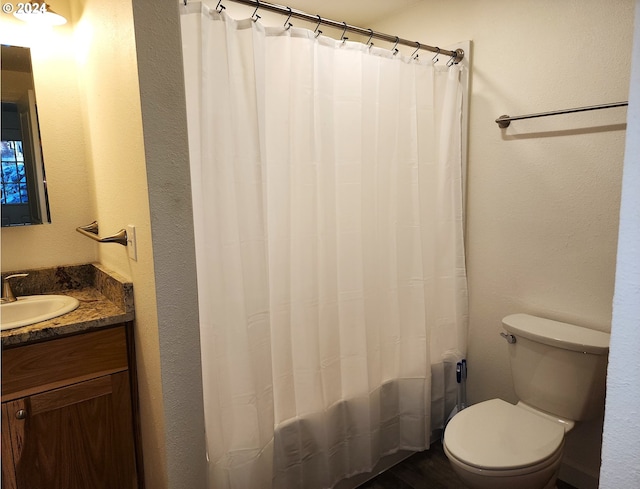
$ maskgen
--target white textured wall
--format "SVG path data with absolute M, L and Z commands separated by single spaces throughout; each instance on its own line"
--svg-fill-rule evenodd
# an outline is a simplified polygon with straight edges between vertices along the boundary
M 82 95 L 82 118 L 87 146 L 87 158 L 95 194 L 95 218 L 99 223 L 101 236 L 111 234 L 130 224 L 136 225 L 137 261 L 130 259 L 125 247 L 115 244 L 97 245 L 99 262 L 133 281 L 136 312 L 135 333 L 140 409 L 146 484 L 148 488 L 167 488 L 165 435 L 154 267 L 138 74 L 132 10 L 131 2 L 126 0 L 71 0 L 79 84 Z M 72 202 L 76 196 L 72 193 L 68 197 Z
M 516 122 L 502 132 L 493 121 L 502 114 L 515 115 L 626 100 L 628 95 L 633 23 L 633 2 L 626 0 L 602 2 L 595 0 L 542 0 L 477 2 L 473 0 L 436 0 L 420 3 L 376 24 L 378 30 L 439 46 L 470 38 L 473 42 L 472 94 L 470 111 L 467 219 L 467 248 L 470 304 L 469 361 L 469 400 L 476 402 L 497 396 L 515 402 L 506 348 L 499 335 L 502 317 L 519 311 L 610 331 L 614 281 L 621 177 L 625 136 L 625 108 Z M 563 477 L 581 488 L 595 487 L 599 465 L 601 420 L 580 425 L 568 438 Z
M 30 47 L 33 67 L 43 152 L 48 183 L 52 223 L 44 225 L 4 228 L 0 230 L 2 254 L 2 272 L 23 269 L 92 262 L 97 259 L 97 249 L 94 244 L 74 231 L 77 226 L 87 224 L 93 220 L 95 207 L 92 179 L 87 164 L 81 113 L 81 96 L 79 91 L 73 42 L 73 27 L 69 25 L 48 29 L 42 27 L 34 29 L 10 15 L 2 13 L 0 17 L 0 43 L 12 45 Z
M 153 237 L 158 319 L 165 426 L 168 487 L 172 489 L 204 489 L 206 485 L 206 458 L 196 270 L 187 132 L 186 111 L 178 2 L 158 2 L 154 0 L 135 0 L 133 4 L 147 175 Z M 148 489 L 161 487 L 147 484 Z
M 640 488 L 640 407 L 640 385 L 635 374 L 640 371 L 640 154 L 640 0 L 636 0 L 635 29 L 631 82 L 632 89 L 629 100 L 628 126 L 621 208 L 616 280 L 614 300 L 611 350 L 608 374 L 607 399 L 604 432 L 600 489 Z

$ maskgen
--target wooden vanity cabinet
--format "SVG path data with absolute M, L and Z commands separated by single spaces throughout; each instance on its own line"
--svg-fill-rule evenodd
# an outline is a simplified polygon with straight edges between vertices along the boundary
M 8 489 L 140 489 L 143 482 L 138 478 L 136 450 L 138 424 L 135 416 L 129 367 L 132 352 L 127 343 L 127 324 L 115 327 L 8 349 L 2 351 L 2 487 Z

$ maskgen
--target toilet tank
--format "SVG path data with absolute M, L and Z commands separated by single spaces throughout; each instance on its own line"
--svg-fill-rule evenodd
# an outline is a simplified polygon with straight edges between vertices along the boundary
M 593 418 L 603 411 L 606 383 L 606 372 L 610 334 L 574 325 L 537 317 L 526 314 L 514 314 L 503 318 L 503 325 L 507 332 L 515 337 L 516 341 L 508 345 L 515 392 L 520 400 L 533 407 L 570 420 L 579 421 Z

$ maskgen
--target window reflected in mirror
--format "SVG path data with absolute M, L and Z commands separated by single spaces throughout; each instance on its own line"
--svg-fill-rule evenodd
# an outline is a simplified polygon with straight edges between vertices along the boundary
M 0 183 L 1 189 L 1 216 L 2 226 L 17 226 L 48 223 L 51 221 L 47 196 L 47 189 L 37 112 L 37 108 L 30 52 L 29 48 L 2 45 L 0 55 L 2 84 L 1 85 L 1 128 L 0 139 L 1 161 Z

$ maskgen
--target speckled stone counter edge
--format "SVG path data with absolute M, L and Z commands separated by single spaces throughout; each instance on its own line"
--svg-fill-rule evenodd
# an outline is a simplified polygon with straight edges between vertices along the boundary
M 19 270 L 2 273 L 2 278 L 13 273 L 29 273 L 27 277 L 12 281 L 12 287 L 15 296 L 42 294 L 59 294 L 75 296 L 80 302 L 78 309 L 62 316 L 28 326 L 2 331 L 2 347 L 16 346 L 104 327 L 134 320 L 134 310 L 133 285 L 123 277 L 99 264 L 95 263 L 26 270 Z

